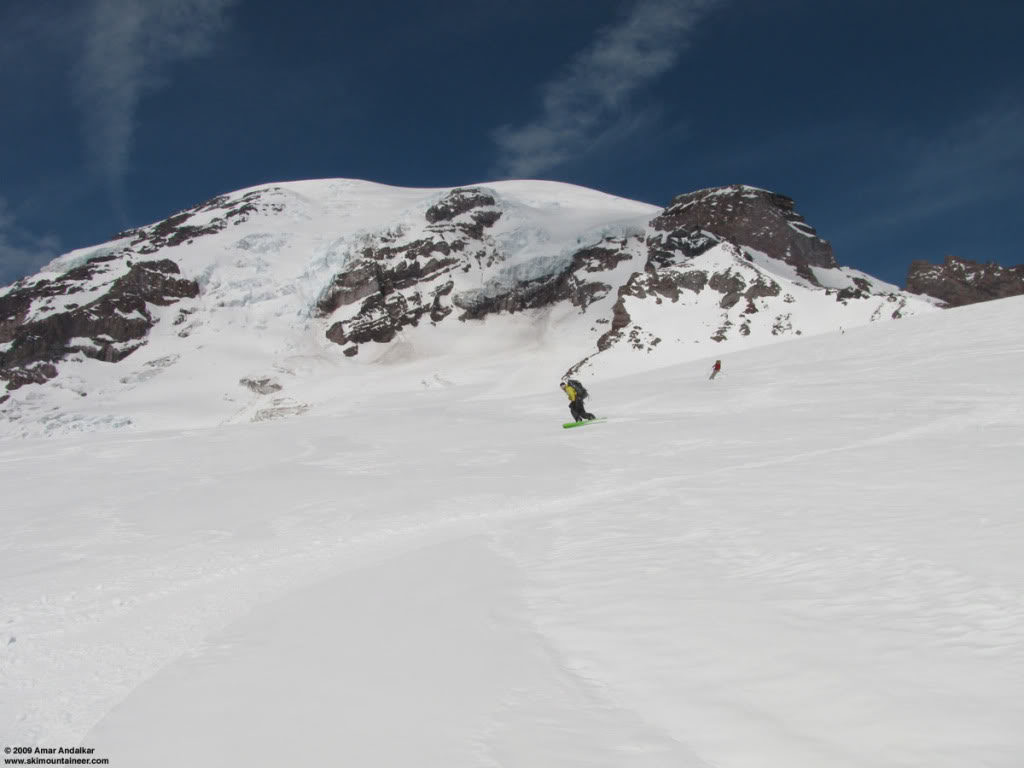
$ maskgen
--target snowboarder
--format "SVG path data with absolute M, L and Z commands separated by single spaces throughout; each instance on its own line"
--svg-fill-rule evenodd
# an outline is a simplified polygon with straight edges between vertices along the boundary
M 720 371 L 721 369 L 721 361 L 717 359 L 713 366 L 711 374 L 708 380 L 713 380 Z
M 594 415 L 589 413 L 585 410 L 584 403 L 587 393 L 584 387 L 576 380 L 571 379 L 560 382 L 560 386 L 567 396 L 570 402 L 570 412 L 575 422 L 595 419 Z

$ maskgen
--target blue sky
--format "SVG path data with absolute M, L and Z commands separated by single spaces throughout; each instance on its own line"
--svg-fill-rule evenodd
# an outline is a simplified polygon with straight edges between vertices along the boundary
M 260 183 L 303 178 L 349 177 L 407 186 L 451 186 L 504 178 L 544 178 L 571 182 L 656 204 L 701 187 L 743 182 L 785 193 L 834 248 L 839 261 L 902 285 L 911 259 L 939 260 L 947 253 L 1008 264 L 1024 263 L 1024 45 L 1024 3 L 1013 0 L 860 0 L 459 0 L 314 3 L 301 0 L 4 0 L 0 16 L 0 284 L 31 272 L 62 251 L 103 241 L 119 230 L 157 220 L 220 193 Z

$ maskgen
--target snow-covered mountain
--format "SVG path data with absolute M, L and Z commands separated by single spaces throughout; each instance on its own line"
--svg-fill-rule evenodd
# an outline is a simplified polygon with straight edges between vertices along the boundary
M 830 247 L 781 195 L 741 185 L 682 194 L 665 209 L 566 184 L 534 181 L 506 181 L 452 189 L 404 189 L 348 179 L 272 184 L 224 195 L 152 225 L 124 232 L 108 243 L 72 252 L 0 292 L 0 376 L 8 389 L 0 398 L 0 434 L 35 435 L 123 427 L 194 426 L 295 415 L 371 387 L 397 392 L 488 380 L 498 393 L 550 388 L 565 371 L 601 378 L 729 352 L 747 347 L 931 311 L 936 303 L 837 264 Z

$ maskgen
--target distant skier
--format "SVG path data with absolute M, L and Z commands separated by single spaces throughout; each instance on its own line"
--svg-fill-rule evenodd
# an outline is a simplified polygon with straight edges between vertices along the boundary
M 581 383 L 573 379 L 570 379 L 560 382 L 560 386 L 568 397 L 570 403 L 569 408 L 574 421 L 579 422 L 585 420 L 591 420 L 596 419 L 594 415 L 589 413 L 585 410 L 584 401 L 588 394 L 586 390 Z
M 721 370 L 721 361 L 717 359 L 713 366 L 711 374 L 708 380 L 713 380 Z

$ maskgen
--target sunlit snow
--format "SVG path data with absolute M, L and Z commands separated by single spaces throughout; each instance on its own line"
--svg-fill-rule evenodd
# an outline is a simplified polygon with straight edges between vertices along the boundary
M 331 396 L 334 370 L 296 343 L 288 364 L 320 381 L 319 408 L 283 421 L 182 429 L 198 402 L 218 414 L 223 406 L 199 396 L 219 369 L 287 379 L 290 371 L 267 371 L 260 324 L 291 305 L 268 298 L 268 308 L 226 308 L 221 333 L 236 323 L 253 330 L 219 346 L 212 332 L 183 377 L 173 356 L 140 358 L 123 388 L 144 421 L 167 429 L 0 442 L 4 536 L 0 540 L 0 743 L 88 746 L 117 766 L 641 766 L 740 768 L 1017 768 L 1024 763 L 1024 483 L 1019 470 L 1024 444 L 1024 299 L 1011 299 L 722 355 L 723 374 L 709 382 L 710 356 L 634 375 L 588 379 L 590 409 L 610 421 L 572 431 L 559 428 L 569 413 L 553 375 L 530 367 L 529 342 L 508 325 L 507 354 L 462 340 L 480 360 L 474 375 L 452 376 L 422 358 L 396 378 L 381 374 Z M 180 390 L 185 407 L 145 386 L 146 378 Z M 262 396 L 241 387 L 233 409 L 255 408 Z

